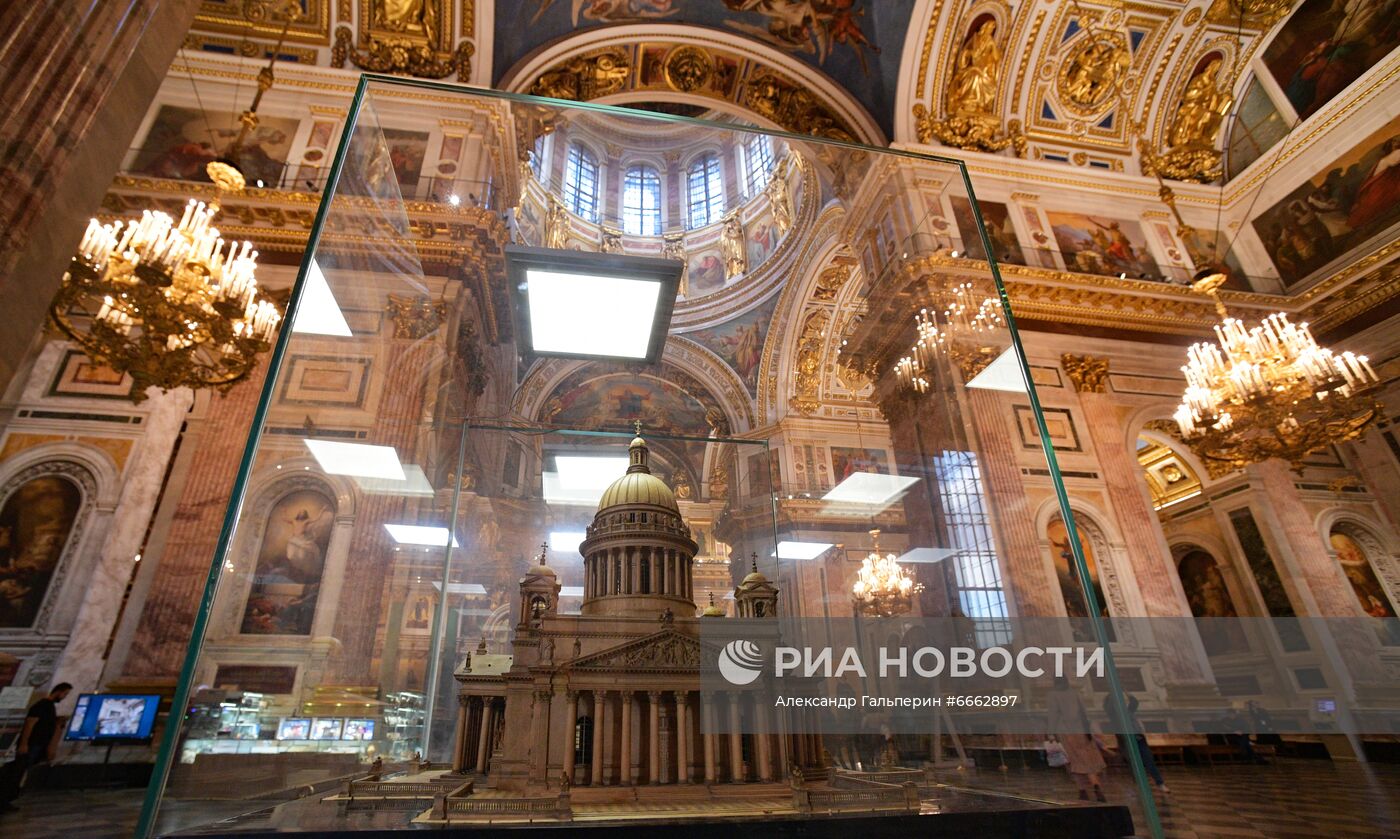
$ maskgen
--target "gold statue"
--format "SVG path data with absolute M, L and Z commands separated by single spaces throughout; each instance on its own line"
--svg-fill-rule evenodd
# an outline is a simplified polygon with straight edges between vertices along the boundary
M 1215 58 L 1187 84 L 1170 130 L 1168 141 L 1169 147 L 1178 148 L 1192 146 L 1214 148 L 1216 135 L 1232 103 L 1232 96 L 1219 88 L 1217 78 L 1221 65 L 1220 58 Z
M 999 83 L 1001 64 L 1001 54 L 995 40 L 996 24 L 995 19 L 988 19 L 980 25 L 976 31 L 961 48 L 956 59 L 956 68 L 948 89 L 948 113 L 955 115 L 992 115 Z
M 793 206 L 787 180 L 790 157 L 785 157 L 776 167 L 765 189 L 773 215 L 774 222 L 780 236 L 786 235 L 793 227 Z
M 376 28 L 409 34 L 420 34 L 431 40 L 436 36 L 436 21 L 437 11 L 434 0 L 379 0 L 373 5 L 372 24 Z
M 602 226 L 601 231 L 600 253 L 623 253 L 622 230 L 620 229 L 607 226 Z
M 567 243 L 569 228 L 569 214 L 563 203 L 556 198 L 551 198 L 545 222 L 544 248 L 564 249 Z
M 745 253 L 743 229 L 736 210 L 725 215 L 722 221 L 721 248 L 724 262 L 726 279 L 731 279 L 743 273 L 745 269 Z
M 686 253 L 683 239 L 684 234 L 678 231 L 664 233 L 661 257 L 686 263 Z M 677 296 L 681 298 L 687 297 L 689 293 L 688 282 L 688 265 L 684 265 L 677 288 Z

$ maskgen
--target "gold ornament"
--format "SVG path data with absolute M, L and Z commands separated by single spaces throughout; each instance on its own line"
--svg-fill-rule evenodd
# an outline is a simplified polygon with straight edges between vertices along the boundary
M 736 209 L 726 214 L 722 220 L 721 248 L 724 261 L 726 280 L 731 279 L 745 272 L 745 261 L 744 232 Z
M 1086 355 L 1082 356 L 1066 353 L 1061 356 L 1061 364 L 1077 392 L 1082 393 L 1107 393 L 1107 378 L 1109 371 L 1109 360 Z
M 915 104 L 913 111 L 917 135 L 922 143 L 929 143 L 933 139 L 954 147 L 995 152 L 1013 146 L 1018 157 L 1024 153 L 1026 142 L 1019 130 L 1003 130 L 1000 119 L 994 112 L 1002 68 L 1002 55 L 996 41 L 996 20 L 986 20 L 968 37 L 956 55 L 955 68 L 948 84 L 945 100 L 946 118 L 935 119 L 923 104 Z
M 1099 36 L 1085 40 L 1069 53 L 1061 67 L 1058 79 L 1059 98 L 1070 110 L 1085 116 L 1096 114 L 1118 94 L 1130 63 L 1129 53 L 1125 44 L 1115 36 Z
M 664 63 L 664 74 L 668 85 L 675 90 L 686 93 L 702 89 L 708 84 L 714 73 L 714 62 L 707 51 L 694 46 L 684 45 L 674 48 L 667 56 Z
M 445 301 L 434 301 L 425 296 L 410 297 L 389 294 L 387 308 L 394 325 L 394 338 L 418 340 L 437 332 L 446 320 L 448 305 Z
M 804 416 L 812 416 L 820 406 L 820 386 L 821 356 L 829 315 L 826 309 L 818 309 L 807 316 L 799 342 L 798 353 L 794 375 L 794 393 L 793 404 Z
M 348 61 L 358 68 L 369 72 L 399 74 L 423 78 L 440 79 L 456 73 L 458 81 L 466 81 L 470 78 L 475 46 L 469 41 L 462 41 L 453 53 L 438 53 L 428 43 L 404 37 L 371 38 L 364 52 L 353 44 L 353 34 L 348 26 L 337 27 L 330 65 L 341 69 Z
M 616 93 L 623 89 L 631 73 L 630 59 L 626 50 L 619 48 L 609 48 L 574 58 L 564 64 L 542 74 L 528 92 L 535 95 L 575 101 L 586 101 Z
M 1214 58 L 1187 83 L 1168 133 L 1166 152 L 1160 155 L 1149 152 L 1143 156 L 1144 168 L 1165 178 L 1208 183 L 1221 178 L 1222 153 L 1216 148 L 1219 131 L 1233 101 L 1229 93 L 1219 87 L 1218 74 L 1222 63 L 1220 58 Z

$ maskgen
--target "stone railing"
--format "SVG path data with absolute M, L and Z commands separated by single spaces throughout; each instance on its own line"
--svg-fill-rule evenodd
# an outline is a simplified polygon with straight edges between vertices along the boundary
M 526 819 L 532 821 L 538 818 L 560 821 L 572 821 L 572 813 L 569 793 L 563 793 L 555 797 L 523 798 L 481 798 L 459 797 L 455 792 L 436 798 L 429 818 L 437 820 L 476 819 L 490 821 L 496 819 Z
M 464 790 L 463 794 L 470 794 L 472 787 L 472 780 L 460 785 L 460 779 L 428 781 L 389 781 L 364 779 L 352 781 L 347 784 L 346 794 L 349 799 L 372 797 L 417 798 L 433 799 L 440 795 L 459 790 Z
M 871 782 L 868 786 L 857 789 L 797 789 L 793 791 L 793 808 L 802 813 L 828 813 L 858 811 L 895 810 L 910 813 L 919 813 L 920 801 L 917 785 L 911 781 L 898 786 Z
M 835 769 L 830 778 L 830 785 L 834 788 L 850 789 L 855 788 L 866 788 L 872 784 L 891 785 L 899 785 L 909 782 L 919 785 L 926 783 L 926 773 L 920 769 L 897 768 L 888 770 L 870 771 L 859 771 Z

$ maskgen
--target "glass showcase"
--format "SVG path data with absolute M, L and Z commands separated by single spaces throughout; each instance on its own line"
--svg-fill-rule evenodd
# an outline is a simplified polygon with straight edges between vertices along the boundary
M 142 828 L 157 835 L 191 829 L 356 828 L 582 819 L 614 787 L 671 789 L 688 783 L 795 818 L 855 811 L 903 814 L 1061 808 L 1037 796 L 982 795 L 956 771 L 963 760 L 1042 760 L 1043 726 L 1003 729 L 942 714 L 920 733 L 890 732 L 873 747 L 787 719 L 769 734 L 724 730 L 700 696 L 700 623 L 785 616 L 842 625 L 873 615 L 955 620 L 976 649 L 1026 643 L 1017 622 L 1051 602 L 1079 603 L 1088 643 L 1108 637 L 1032 382 L 985 238 L 962 241 L 949 213 L 977 205 L 960 162 L 855 145 L 834 117 L 816 138 L 768 131 L 716 112 L 701 120 L 366 76 L 357 95 L 277 344 L 176 700 L 184 716 L 166 729 Z M 427 109 L 440 124 L 445 176 L 437 187 L 404 195 L 394 127 Z M 1048 522 L 1062 534 L 1058 592 L 1022 582 L 1045 575 L 1040 540 Z M 714 818 L 698 798 L 669 792 L 673 818 Z M 1095 686 L 1108 709 L 1122 700 L 1111 661 Z M 1037 697 L 1050 691 L 1049 677 L 1017 688 Z M 1084 818 L 1121 818 L 1117 809 L 1088 807 Z M 730 705 L 737 721 L 763 709 Z M 291 800 L 255 800 L 295 787 Z

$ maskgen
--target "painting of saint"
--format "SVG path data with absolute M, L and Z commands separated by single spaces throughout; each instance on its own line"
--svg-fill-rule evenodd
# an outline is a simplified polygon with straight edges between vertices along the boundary
M 388 151 L 389 162 L 402 191 L 406 194 L 411 194 L 416 188 L 422 170 L 427 149 L 429 135 L 427 133 L 386 128 L 382 130 Z
M 53 577 L 68 541 L 82 502 L 81 492 L 75 484 L 59 476 L 47 475 L 32 479 L 16 488 L 0 505 L 0 628 L 11 629 L 29 628 L 35 623 Z
M 1239 618 L 1238 612 L 1214 557 L 1204 551 L 1194 550 L 1182 556 L 1178 564 L 1178 572 L 1192 615 L 1198 619 L 1197 626 L 1208 655 L 1244 651 L 1248 647 L 1241 625 L 1235 620 L 1216 620 Z
M 206 112 L 196 109 L 164 104 L 159 110 L 138 151 L 132 169 L 137 172 L 165 179 L 208 182 L 205 166 L 226 153 L 242 128 L 237 113 Z M 260 114 L 258 126 L 244 141 L 237 160 L 250 187 L 261 181 L 273 187 L 280 183 L 289 151 L 299 125 L 298 120 Z
M 1252 224 L 1285 284 L 1296 283 L 1400 220 L 1400 116 L 1389 122 L 1254 219 Z
M 885 450 L 881 449 L 833 446 L 831 450 L 834 482 L 838 484 L 853 474 L 859 472 L 878 474 L 890 474 Z
M 1066 526 L 1061 518 L 1057 516 L 1052 518 L 1047 527 L 1047 537 L 1050 544 L 1057 581 L 1064 601 L 1067 617 L 1074 619 L 1084 619 L 1089 617 L 1087 602 L 1073 555 Z M 1090 541 L 1080 532 L 1079 543 L 1090 577 L 1090 584 L 1099 608 L 1100 617 L 1106 618 L 1110 616 L 1099 575 L 1096 558 Z M 1074 631 L 1077 640 L 1086 640 L 1093 635 L 1088 632 L 1087 621 L 1076 621 Z
M 713 253 L 709 253 L 696 256 L 691 261 L 687 272 L 691 296 L 697 296 L 717 290 L 723 287 L 725 279 L 724 263 L 719 256 Z
M 1304 119 L 1317 111 L 1384 57 L 1400 42 L 1400 19 L 1394 12 L 1394 4 L 1388 0 L 1306 0 L 1294 12 L 1264 52 L 1264 62 L 1300 118 Z
M 1110 276 L 1125 274 L 1131 278 L 1156 274 L 1158 269 L 1149 253 L 1143 232 L 1137 223 L 1074 213 L 1048 212 L 1047 216 L 1067 268 L 1073 271 Z
M 243 617 L 241 631 L 246 634 L 269 635 L 310 635 L 334 516 L 334 505 L 324 494 L 313 490 L 300 490 L 287 494 L 273 506 L 266 524 L 254 571 L 253 580 Z
M 981 211 L 983 223 L 994 250 L 997 263 L 1026 265 L 1006 204 L 988 201 L 979 201 L 978 206 Z M 971 258 L 986 259 L 987 255 L 977 228 L 974 212 L 970 200 L 954 195 L 951 199 L 952 209 L 964 252 Z
M 759 266 L 776 250 L 780 240 L 780 236 L 775 226 L 765 217 L 763 221 L 750 225 L 747 230 L 747 263 L 752 271 Z
M 853 50 L 863 70 L 869 72 L 864 50 L 879 51 L 866 34 L 861 22 L 866 10 L 858 7 L 861 0 L 723 0 L 724 6 L 731 11 L 748 14 L 749 18 L 724 20 L 727 26 L 791 52 L 813 54 L 819 63 L 825 62 L 838 44 Z
M 1330 542 L 1345 575 L 1366 614 L 1378 618 L 1396 618 L 1396 612 L 1361 546 L 1347 533 L 1335 530 L 1330 535 Z
M 752 393 L 757 385 L 758 373 L 761 362 L 765 336 L 778 298 L 776 294 L 746 313 L 714 326 L 685 335 L 715 353 L 734 370 Z

